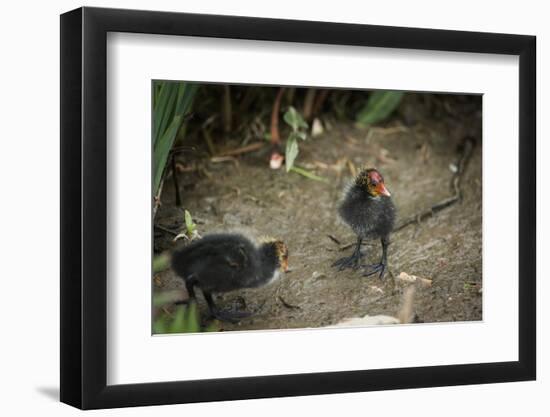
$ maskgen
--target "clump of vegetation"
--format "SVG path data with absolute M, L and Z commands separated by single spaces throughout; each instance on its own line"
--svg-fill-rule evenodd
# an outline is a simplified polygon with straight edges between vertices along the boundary
M 169 254 L 165 253 L 160 254 L 153 257 L 153 273 L 156 273 L 161 272 L 169 268 L 170 266 L 170 258 Z
M 186 304 L 180 304 L 175 307 L 173 312 L 169 312 L 166 306 L 171 297 L 160 293 L 155 296 L 153 303 L 155 307 L 159 308 L 159 313 L 153 322 L 153 334 L 182 333 L 216 332 L 221 330 L 218 321 L 213 321 L 206 326 L 201 326 L 200 316 L 196 302 L 192 301 Z
M 203 138 L 211 157 L 234 158 L 265 146 L 264 138 L 268 137 L 278 163 L 270 164 L 274 168 L 280 168 L 283 159 L 278 150 L 281 145 L 278 121 L 280 117 L 280 108 L 288 106 L 283 118 L 289 130 L 285 147 L 286 172 L 292 171 L 311 179 L 324 181 L 323 178 L 295 165 L 299 150 L 299 141 L 307 140 L 308 122 L 323 119 L 354 119 L 360 126 L 369 126 L 386 120 L 399 105 L 404 93 L 393 91 L 350 91 L 334 89 L 294 88 L 276 88 L 253 86 L 239 86 L 200 84 L 186 82 L 154 81 L 153 86 L 153 152 L 154 164 L 153 177 L 154 191 L 158 204 L 169 158 L 177 153 L 172 152 L 175 144 L 191 138 Z M 223 150 L 215 139 L 240 139 L 242 148 Z M 296 110 L 296 105 L 302 105 L 302 114 Z M 190 121 L 193 109 L 194 120 Z M 173 160 L 172 172 L 176 165 Z M 251 139 L 258 142 L 250 144 Z M 174 182 L 177 188 L 177 178 Z
M 188 116 L 196 93 L 199 86 L 197 84 L 182 82 L 157 81 L 153 83 L 153 157 L 154 161 L 153 170 L 153 176 L 154 192 L 157 196 L 160 188 L 163 175 L 170 151 Z
M 388 91 L 375 91 L 370 94 L 366 104 L 357 114 L 356 119 L 359 125 L 368 126 L 382 121 L 389 117 L 396 109 L 399 105 L 402 99 L 404 92 Z
M 185 209 L 184 213 L 184 217 L 185 231 L 175 236 L 174 241 L 180 240 L 178 239 L 183 238 L 188 240 L 192 240 L 200 237 L 197 228 L 196 224 L 195 224 L 189 211 Z
M 292 128 L 287 138 L 285 156 L 285 161 L 286 171 L 289 172 L 294 165 L 294 162 L 299 152 L 298 140 L 306 141 L 308 125 L 302 117 L 296 110 L 294 107 L 290 106 L 284 115 L 284 121 Z

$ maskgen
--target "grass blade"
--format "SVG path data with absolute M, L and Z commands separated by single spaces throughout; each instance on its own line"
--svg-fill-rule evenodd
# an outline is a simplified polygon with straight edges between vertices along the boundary
M 365 126 L 373 124 L 382 121 L 391 115 L 392 112 L 397 108 L 400 103 L 404 93 L 403 92 L 387 91 L 376 91 L 371 93 L 366 105 L 357 115 L 356 119 L 359 124 Z
M 312 180 L 328 183 L 328 179 L 316 175 L 311 172 L 297 166 L 293 166 L 290 170 L 291 171 L 301 175 Z
M 285 157 L 285 161 L 286 171 L 289 172 L 292 168 L 295 160 L 299 152 L 298 145 L 296 140 L 294 136 L 291 136 L 287 141 L 286 146 Z
M 154 134 L 153 138 L 154 166 L 153 178 L 155 195 L 157 194 L 165 168 L 169 153 L 191 107 L 198 88 L 198 84 L 168 82 L 160 81 L 160 86 L 154 85 L 154 88 L 159 88 L 154 108 Z

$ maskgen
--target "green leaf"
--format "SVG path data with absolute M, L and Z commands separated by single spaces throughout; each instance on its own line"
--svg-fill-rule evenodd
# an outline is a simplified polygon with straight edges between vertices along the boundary
M 179 130 L 181 118 L 176 116 L 171 124 L 165 133 L 157 142 L 154 151 L 154 185 L 155 193 L 158 191 L 166 163 L 175 138 L 178 130 Z
M 209 332 L 220 331 L 219 321 L 214 320 L 205 328 L 201 330 L 201 324 L 199 310 L 196 301 L 191 301 L 185 305 L 179 305 L 175 308 L 173 317 L 162 311 L 153 323 L 153 334 L 178 333 L 198 333 L 202 331 Z
M 358 123 L 365 126 L 379 122 L 390 116 L 393 111 L 397 108 L 400 103 L 404 93 L 403 92 L 387 91 L 376 91 L 371 93 L 367 102 L 363 109 L 358 113 L 356 118 Z
M 185 332 L 185 328 L 184 324 L 185 324 L 187 306 L 183 305 L 179 305 L 176 309 L 175 314 L 173 321 L 169 324 L 169 333 L 181 333 Z
M 184 214 L 186 229 L 189 237 L 191 237 L 196 228 L 196 226 L 193 221 L 190 212 L 187 210 L 186 209 Z
M 176 109 L 176 113 L 179 115 L 186 116 L 190 111 L 193 100 L 199 87 L 199 84 L 181 83 L 179 84 L 178 101 L 178 106 Z
M 190 111 L 194 98 L 199 87 L 198 84 L 177 82 L 156 81 L 152 84 L 155 91 L 153 113 L 153 158 L 154 166 L 153 179 L 155 196 L 158 192 L 169 154 L 177 135 L 179 131 L 184 131 L 181 126 L 185 123 L 186 116 Z
M 292 134 L 296 136 L 298 138 L 302 140 L 306 140 L 308 134 L 302 131 L 298 131 L 296 132 L 292 132 Z
M 169 268 L 170 266 L 170 257 L 168 254 L 164 253 L 153 257 L 153 272 L 156 273 L 163 271 Z
M 327 183 L 329 182 L 328 179 L 316 175 L 311 172 L 297 166 L 293 166 L 290 170 L 293 172 L 297 173 L 305 177 L 313 180 L 322 182 Z
M 216 332 L 220 331 L 220 325 L 218 321 L 216 320 L 214 320 L 208 324 L 203 330 L 203 332 Z
M 298 144 L 296 139 L 292 136 L 290 136 L 286 143 L 285 160 L 286 171 L 289 172 L 293 166 L 295 160 L 299 152 Z
M 162 334 L 167 333 L 166 323 L 165 318 L 164 316 L 161 316 L 155 320 L 153 324 L 153 333 L 156 334 Z
M 161 89 L 158 102 L 154 109 L 154 123 L 155 129 L 154 134 L 154 138 L 160 138 L 166 130 L 168 125 L 174 116 L 178 90 L 176 83 L 168 83 L 164 82 Z
M 283 117 L 284 121 L 294 130 L 292 131 L 298 131 L 300 128 L 307 129 L 308 125 L 302 117 L 296 110 L 294 107 L 290 106 L 286 112 Z
M 168 305 L 171 305 L 178 301 L 180 301 L 182 297 L 182 293 L 181 290 L 162 290 L 164 291 L 155 292 L 153 296 L 153 307 L 158 308 Z
M 200 320 L 197 303 L 192 301 L 187 305 L 187 313 L 185 319 L 184 328 L 184 332 L 189 333 L 193 333 L 200 332 Z

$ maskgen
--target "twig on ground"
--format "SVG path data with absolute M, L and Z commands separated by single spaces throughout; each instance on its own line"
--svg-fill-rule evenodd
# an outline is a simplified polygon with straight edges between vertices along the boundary
M 464 173 L 465 168 L 472 154 L 475 144 L 475 140 L 471 137 L 465 137 L 461 146 L 462 151 L 460 155 L 456 170 L 451 180 L 451 186 L 453 193 L 453 195 L 410 217 L 404 220 L 401 224 L 394 228 L 394 232 L 399 231 L 412 224 L 416 224 L 432 216 L 436 213 L 454 204 L 462 199 L 461 181 Z
M 309 122 L 312 119 L 313 115 L 313 111 L 316 94 L 316 89 L 312 88 L 308 88 L 310 89 L 307 89 L 304 101 L 302 113 L 305 120 Z
M 342 251 L 343 251 L 350 248 L 351 247 L 357 244 L 354 242 L 352 243 L 350 243 L 340 246 L 339 250 Z
M 176 165 L 175 155 L 173 154 L 172 153 L 171 160 L 172 176 L 175 193 L 175 202 L 177 207 L 181 207 L 181 197 L 179 188 L 178 175 L 178 171 Z
M 408 323 L 412 323 L 414 319 L 414 303 L 415 287 L 411 285 L 405 289 L 402 298 L 402 303 L 400 308 L 397 313 L 397 317 L 401 323 L 405 324 Z
M 341 243 L 337 238 L 330 234 L 328 234 L 327 237 L 331 240 L 338 245 L 341 245 Z
M 206 143 L 209 151 L 210 155 L 215 155 L 217 152 L 216 148 L 213 142 L 210 132 L 208 128 L 203 127 L 201 130 Z
M 246 153 L 252 152 L 260 149 L 265 146 L 265 142 L 256 142 L 243 147 L 225 151 L 223 151 L 216 156 L 219 157 L 223 157 L 240 155 Z
M 231 132 L 232 122 L 232 107 L 230 87 L 227 83 L 224 87 L 224 92 L 222 100 L 222 108 L 223 122 L 224 132 L 227 133 Z
M 156 216 L 156 214 L 161 204 L 161 195 L 164 183 L 164 175 L 160 183 L 157 194 L 154 197 L 153 216 L 153 220 Z
M 233 156 L 218 156 L 210 158 L 210 162 L 214 163 L 231 162 L 235 165 L 236 168 L 239 168 L 239 161 Z
M 170 229 L 165 227 L 158 224 L 155 224 L 154 227 L 155 228 L 165 232 L 171 234 L 175 236 L 177 236 L 179 233 Z
M 281 101 L 285 88 L 281 87 L 278 92 L 275 99 L 272 110 L 271 117 L 271 124 L 270 128 L 271 140 L 270 138 L 271 148 L 270 167 L 273 169 L 279 169 L 282 165 L 284 158 L 280 151 L 281 142 L 279 130 L 279 116 Z
M 279 113 L 281 101 L 285 88 L 281 87 L 278 92 L 275 99 L 272 110 L 271 117 L 271 124 L 270 128 L 271 138 L 271 143 L 273 146 L 277 146 L 280 144 L 279 125 Z

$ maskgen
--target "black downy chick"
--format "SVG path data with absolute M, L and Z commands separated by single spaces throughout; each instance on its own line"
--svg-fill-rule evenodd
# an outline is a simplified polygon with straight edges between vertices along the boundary
M 195 299 L 195 287 L 200 288 L 208 305 L 211 315 L 219 320 L 234 322 L 241 318 L 248 317 L 252 313 L 221 311 L 213 301 L 212 293 L 222 293 L 239 289 L 260 287 L 273 282 L 279 278 L 280 272 L 288 271 L 288 249 L 282 241 L 269 238 L 257 245 L 243 235 L 225 233 L 223 234 L 210 234 L 174 252 L 172 256 L 172 268 L 184 281 L 191 301 Z
M 345 193 L 344 198 L 339 208 L 339 214 L 343 221 L 350 226 L 357 236 L 357 242 L 354 252 L 351 256 L 340 259 L 332 265 L 342 270 L 348 268 L 358 269 L 362 256 L 361 247 L 362 241 L 366 239 L 381 239 L 382 249 L 382 257 L 379 264 L 367 265 L 367 270 L 364 275 L 368 276 L 379 272 L 379 278 L 383 278 L 387 264 L 387 253 L 390 233 L 393 229 L 395 220 L 395 208 L 390 193 L 385 186 L 383 176 L 375 169 L 363 169 Z

